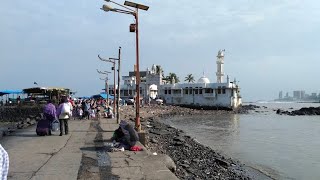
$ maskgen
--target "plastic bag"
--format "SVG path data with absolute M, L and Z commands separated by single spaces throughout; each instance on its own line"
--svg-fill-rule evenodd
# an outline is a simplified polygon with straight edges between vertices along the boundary
M 58 120 L 56 118 L 52 123 L 52 131 L 59 131 L 60 129 L 60 124 Z

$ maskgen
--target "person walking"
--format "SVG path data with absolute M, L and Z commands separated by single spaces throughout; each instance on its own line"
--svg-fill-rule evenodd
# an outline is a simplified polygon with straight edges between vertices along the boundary
M 0 145 L 0 179 L 3 180 L 7 180 L 8 173 L 9 169 L 9 158 L 8 154 L 4 148 L 3 148 L 1 144 Z
M 57 116 L 59 117 L 60 127 L 60 136 L 64 135 L 63 134 L 63 128 L 66 136 L 68 133 L 68 120 L 70 119 L 71 115 L 71 110 L 70 103 L 69 103 L 67 98 L 66 97 L 62 99 L 60 104 L 57 110 Z
M 48 99 L 48 103 L 45 106 L 43 112 L 45 119 L 49 120 L 49 125 L 48 123 L 49 131 L 49 135 L 53 135 L 51 134 L 52 126 L 52 122 L 56 119 L 57 119 L 56 107 L 55 106 L 50 99 L 49 101 Z

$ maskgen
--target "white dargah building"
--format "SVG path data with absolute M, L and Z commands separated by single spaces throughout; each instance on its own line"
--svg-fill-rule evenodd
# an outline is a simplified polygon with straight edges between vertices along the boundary
M 141 99 L 147 100 L 149 99 L 161 98 L 166 104 L 190 106 L 203 106 L 217 108 L 222 108 L 235 109 L 242 105 L 242 101 L 240 93 L 240 88 L 236 80 L 230 81 L 228 75 L 225 82 L 224 77 L 224 50 L 219 50 L 218 53 L 216 63 L 217 63 L 216 82 L 212 84 L 208 77 L 203 76 L 195 83 L 178 83 L 168 84 L 163 79 L 162 69 L 160 65 L 153 65 L 151 70 L 141 71 L 140 74 L 141 79 L 140 88 Z M 120 97 L 124 99 L 135 97 L 136 81 L 135 72 L 129 72 L 129 76 L 123 76 L 123 85 L 121 85 L 120 93 Z M 109 86 L 109 92 L 113 95 L 113 86 Z

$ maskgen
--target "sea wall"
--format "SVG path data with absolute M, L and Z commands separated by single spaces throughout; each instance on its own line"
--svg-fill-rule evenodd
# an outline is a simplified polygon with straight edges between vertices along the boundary
M 36 124 L 37 121 L 41 119 L 43 106 L 41 105 L 31 105 L 29 106 L 1 106 L 0 109 L 0 137 L 4 136 L 16 130 L 16 129 L 20 129 L 28 127 L 32 125 Z
M 40 117 L 42 112 L 43 106 L 39 105 L 33 105 L 31 106 L 4 106 L 0 107 L 0 121 L 3 122 L 18 122 L 24 120 L 28 118 L 35 119 Z

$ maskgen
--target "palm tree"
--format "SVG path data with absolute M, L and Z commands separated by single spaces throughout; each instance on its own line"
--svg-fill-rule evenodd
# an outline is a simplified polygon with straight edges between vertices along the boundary
M 176 83 L 180 82 L 180 81 L 176 74 L 174 73 L 169 73 L 168 77 L 167 75 L 165 79 L 170 82 L 170 84 Z
M 192 74 L 188 74 L 185 78 L 185 81 L 189 82 L 190 84 L 190 82 L 193 83 L 195 82 L 194 78 Z

